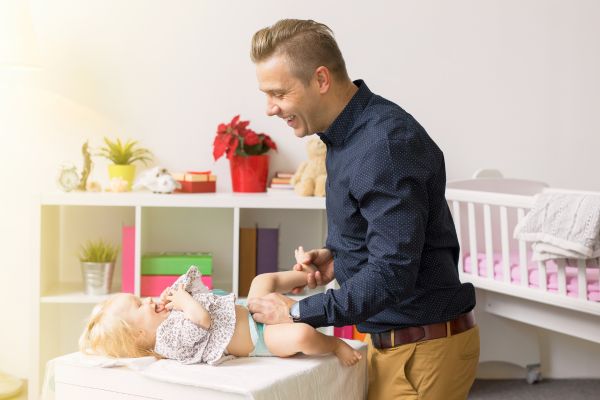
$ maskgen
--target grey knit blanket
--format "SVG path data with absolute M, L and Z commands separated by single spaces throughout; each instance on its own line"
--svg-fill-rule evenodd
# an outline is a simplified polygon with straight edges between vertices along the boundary
M 536 196 L 535 205 L 525 217 L 515 226 L 514 237 L 518 239 L 533 242 L 532 246 L 533 252 L 532 259 L 538 261 L 563 258 L 582 259 L 596 258 L 600 256 L 600 195 L 593 195 L 569 193 L 541 193 Z

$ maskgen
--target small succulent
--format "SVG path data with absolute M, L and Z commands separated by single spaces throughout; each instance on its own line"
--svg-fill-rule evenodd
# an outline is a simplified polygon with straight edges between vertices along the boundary
M 118 165 L 129 165 L 138 161 L 147 164 L 147 162 L 152 160 L 152 154 L 148 149 L 137 147 L 138 143 L 137 141 L 129 140 L 124 143 L 119 139 L 112 141 L 105 137 L 104 140 L 105 145 L 100 150 L 98 155 L 107 159 Z
M 118 246 L 109 243 L 101 239 L 94 241 L 88 241 L 82 246 L 79 255 L 80 262 L 91 262 L 104 263 L 113 262 L 116 260 L 118 253 Z

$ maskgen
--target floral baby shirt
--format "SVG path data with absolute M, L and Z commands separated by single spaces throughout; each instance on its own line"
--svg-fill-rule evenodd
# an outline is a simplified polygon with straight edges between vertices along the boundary
M 182 311 L 172 310 L 166 320 L 159 325 L 156 334 L 155 352 L 166 358 L 176 360 L 184 364 L 204 363 L 216 365 L 234 356 L 224 356 L 226 348 L 232 338 L 235 326 L 235 295 L 218 296 L 210 293 L 201 280 L 201 276 L 196 267 L 193 266 L 172 285 L 173 288 L 183 283 L 185 290 L 209 312 L 212 320 L 211 327 L 207 330 L 200 327 L 185 317 Z

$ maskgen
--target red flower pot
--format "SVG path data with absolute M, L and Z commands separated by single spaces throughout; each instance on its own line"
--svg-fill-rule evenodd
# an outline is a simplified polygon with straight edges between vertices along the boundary
M 256 155 L 244 157 L 240 156 L 233 156 L 230 160 L 230 167 L 233 192 L 266 192 L 267 180 L 269 165 L 269 156 L 265 154 L 263 155 Z

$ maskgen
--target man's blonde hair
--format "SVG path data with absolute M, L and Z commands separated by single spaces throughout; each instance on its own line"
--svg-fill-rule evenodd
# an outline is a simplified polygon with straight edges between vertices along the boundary
M 257 31 L 252 38 L 251 58 L 254 63 L 262 62 L 274 55 L 284 55 L 290 60 L 290 64 L 293 74 L 306 84 L 310 81 L 316 68 L 323 66 L 327 67 L 334 78 L 340 81 L 349 79 L 343 57 L 335 40 L 332 30 L 324 24 L 309 20 L 283 19 L 270 26 Z
M 79 345 L 80 351 L 86 354 L 107 356 L 112 357 L 125 357 L 130 358 L 147 356 L 151 355 L 156 356 L 152 348 L 146 348 L 140 344 L 138 331 L 124 319 L 108 310 L 115 297 L 114 295 L 95 306 L 83 332 L 79 340 Z

